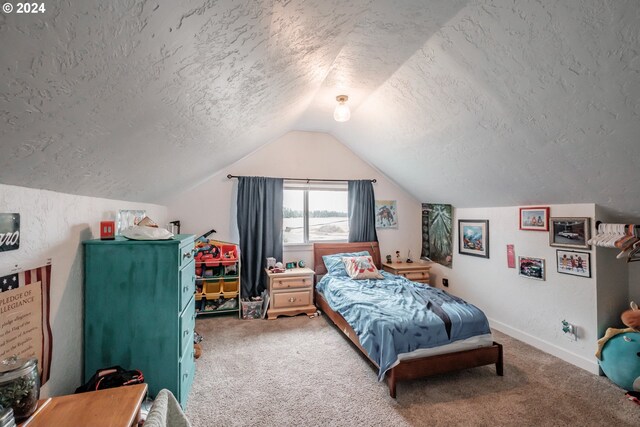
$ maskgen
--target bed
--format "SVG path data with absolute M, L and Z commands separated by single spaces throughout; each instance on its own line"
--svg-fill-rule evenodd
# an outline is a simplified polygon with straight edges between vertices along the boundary
M 502 345 L 492 341 L 489 334 L 467 337 L 468 333 L 459 339 L 441 346 L 417 349 L 398 354 L 391 365 L 389 357 L 381 357 L 377 348 L 373 347 L 361 324 L 353 321 L 357 316 L 362 317 L 362 307 L 354 308 L 356 304 L 338 304 L 335 294 L 354 295 L 354 282 L 346 278 L 337 280 L 332 274 L 323 279 L 328 272 L 322 256 L 340 253 L 352 253 L 367 251 L 372 257 L 377 267 L 381 267 L 379 246 L 377 242 L 365 242 L 361 243 L 314 243 L 315 301 L 317 306 L 363 354 L 379 371 L 379 380 L 386 378 L 391 398 L 396 398 L 396 382 L 424 377 L 464 369 L 495 364 L 497 375 L 503 376 L 503 356 Z M 385 272 L 385 280 L 389 279 L 397 289 L 407 288 L 434 293 L 445 298 L 459 299 L 436 289 L 418 289 L 416 285 L 422 287 L 426 285 L 408 282 L 403 278 L 397 278 Z M 358 281 L 361 289 L 367 289 L 363 281 Z M 465 304 L 481 313 L 478 309 L 461 300 Z M 445 322 L 437 322 L 441 330 Z M 358 336 L 355 329 L 361 330 L 361 337 Z M 345 318 L 350 318 L 356 329 Z M 336 307 L 334 311 L 328 300 Z M 364 294 L 363 299 L 372 297 Z M 451 333 L 449 324 L 447 335 Z M 408 345 L 407 350 L 414 346 Z

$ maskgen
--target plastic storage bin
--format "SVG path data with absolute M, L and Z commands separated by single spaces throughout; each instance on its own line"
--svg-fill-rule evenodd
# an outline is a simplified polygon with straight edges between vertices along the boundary
M 260 319 L 262 316 L 262 309 L 263 301 L 241 301 L 242 313 L 241 315 L 242 319 Z
M 238 295 L 239 287 L 239 283 L 238 279 L 225 279 L 222 283 L 222 291 L 224 298 L 234 298 Z
M 238 258 L 237 245 L 221 244 L 221 256 L 220 258 L 222 265 L 229 265 L 237 262 Z

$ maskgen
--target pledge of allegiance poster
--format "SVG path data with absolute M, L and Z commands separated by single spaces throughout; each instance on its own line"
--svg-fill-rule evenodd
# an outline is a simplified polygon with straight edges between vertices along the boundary
M 42 385 L 48 380 L 50 372 L 52 336 L 49 321 L 49 290 L 51 274 L 51 264 L 38 268 L 0 277 L 0 360 L 15 355 L 19 358 L 25 358 L 36 357 Z

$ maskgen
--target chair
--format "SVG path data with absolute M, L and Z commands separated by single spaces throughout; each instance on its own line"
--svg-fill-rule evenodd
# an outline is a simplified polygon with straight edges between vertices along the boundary
M 162 389 L 158 394 L 151 407 L 144 423 L 144 427 L 191 427 L 189 422 L 173 394 L 168 389 Z

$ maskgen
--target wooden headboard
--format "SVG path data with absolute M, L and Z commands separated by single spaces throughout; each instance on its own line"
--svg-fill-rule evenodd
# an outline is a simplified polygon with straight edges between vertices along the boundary
M 358 242 L 354 243 L 313 243 L 314 253 L 314 268 L 316 279 L 316 283 L 327 271 L 323 261 L 322 256 L 338 253 L 368 251 L 372 258 L 377 268 L 381 269 L 381 257 L 378 242 Z

